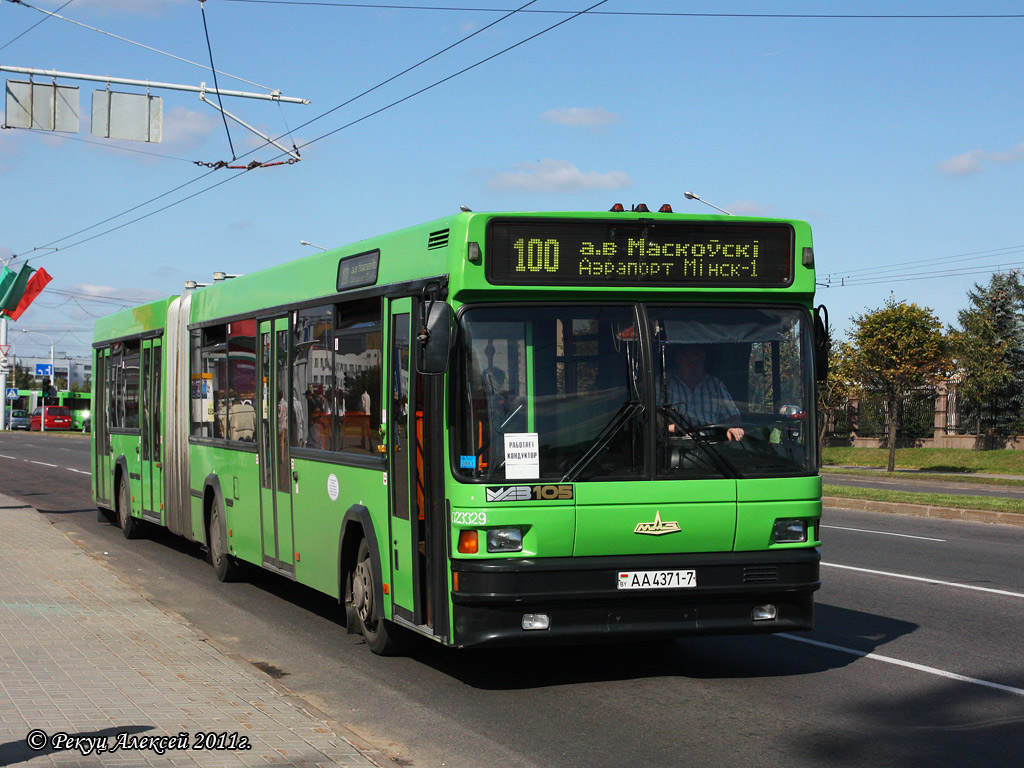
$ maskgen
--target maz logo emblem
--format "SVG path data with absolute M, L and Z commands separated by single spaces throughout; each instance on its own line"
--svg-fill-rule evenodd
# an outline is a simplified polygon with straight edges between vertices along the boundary
M 654 523 L 639 523 L 634 530 L 635 534 L 662 535 L 682 531 L 679 523 L 675 521 L 663 522 L 660 517 L 660 511 L 657 511 Z

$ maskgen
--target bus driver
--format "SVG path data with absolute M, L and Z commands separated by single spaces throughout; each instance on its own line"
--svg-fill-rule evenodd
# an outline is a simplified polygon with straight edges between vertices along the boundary
M 674 357 L 674 368 L 667 379 L 667 404 L 683 415 L 692 426 L 711 424 L 734 424 L 726 429 L 728 441 L 741 441 L 746 431 L 739 425 L 740 414 L 724 383 L 717 377 L 704 371 L 705 347 L 699 344 L 682 344 Z M 669 426 L 669 432 L 674 433 L 680 428 L 673 421 Z

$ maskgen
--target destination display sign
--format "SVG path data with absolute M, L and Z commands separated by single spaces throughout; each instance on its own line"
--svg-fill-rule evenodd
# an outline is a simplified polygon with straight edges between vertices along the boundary
M 487 279 L 497 285 L 599 286 L 758 287 L 784 288 L 792 284 L 794 264 L 794 231 L 788 224 L 719 223 L 672 221 L 619 221 L 495 220 L 489 226 L 486 256 Z
M 374 251 L 343 258 L 339 261 L 337 284 L 337 291 L 341 291 L 361 287 L 375 285 L 377 281 L 380 251 Z

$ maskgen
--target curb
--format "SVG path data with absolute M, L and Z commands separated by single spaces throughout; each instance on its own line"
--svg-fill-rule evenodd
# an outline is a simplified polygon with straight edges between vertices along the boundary
M 138 581 L 134 574 L 123 573 L 95 552 L 89 550 L 80 540 L 49 520 L 31 505 L 16 498 L 0 494 L 0 505 L 9 509 L 30 512 L 45 522 L 46 535 L 58 537 L 86 558 L 90 563 L 106 572 L 114 580 L 125 586 L 135 597 L 150 610 L 161 615 L 168 624 L 178 627 L 194 642 L 206 646 L 216 663 L 234 670 L 234 675 L 250 677 L 258 682 L 259 686 L 273 692 L 274 697 L 310 722 L 315 733 L 325 739 L 333 738 L 349 747 L 341 755 L 324 752 L 323 747 L 310 742 L 313 749 L 321 752 L 331 765 L 337 764 L 366 766 L 376 768 L 398 768 L 402 765 L 381 748 L 345 723 L 339 721 L 298 693 L 293 691 L 233 649 L 209 636 L 201 629 L 172 608 L 154 599 L 143 583 Z M 282 721 L 285 731 L 277 730 L 287 736 L 294 733 L 303 738 L 301 731 L 291 730 L 288 721 Z M 274 738 L 269 738 L 260 748 L 274 745 Z M 0 754 L 0 765 L 7 765 L 4 754 Z M 264 711 L 259 705 L 250 703 L 256 709 Z M 75 713 L 74 708 L 69 708 L 69 717 Z M 269 727 L 263 730 L 274 735 Z M 353 749 L 356 755 L 346 754 Z M 168 764 L 180 764 L 172 760 Z M 238 764 L 244 764 L 240 757 Z M 335 762 L 340 757 L 341 763 Z
M 1011 525 L 1024 527 L 1024 514 L 958 508 L 856 499 L 830 496 L 823 496 L 822 501 L 823 505 L 844 509 L 906 515 L 951 520 L 960 520 L 993 524 Z

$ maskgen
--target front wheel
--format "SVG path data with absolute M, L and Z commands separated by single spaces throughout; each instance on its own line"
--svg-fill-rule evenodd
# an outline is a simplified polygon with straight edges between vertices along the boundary
M 228 553 L 225 532 L 226 528 L 219 501 L 214 497 L 212 504 L 210 522 L 210 529 L 208 533 L 209 548 L 209 561 L 213 567 L 218 580 L 224 582 L 237 581 L 243 574 L 243 567 Z
M 355 567 L 351 576 L 351 613 L 358 620 L 360 631 L 372 653 L 385 656 L 400 655 L 408 649 L 408 637 L 402 629 L 383 617 L 383 607 L 379 603 L 373 575 L 373 563 L 367 539 L 360 541 Z

